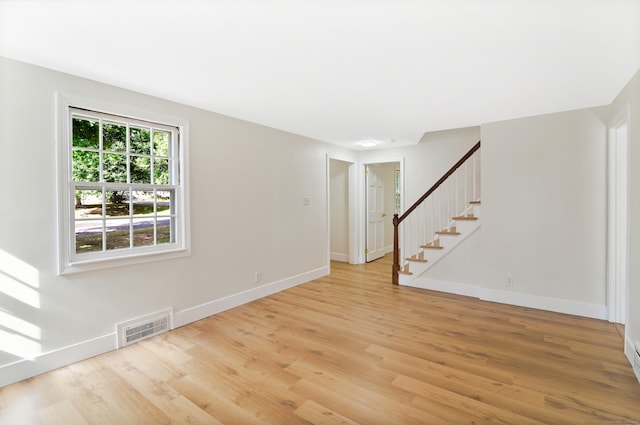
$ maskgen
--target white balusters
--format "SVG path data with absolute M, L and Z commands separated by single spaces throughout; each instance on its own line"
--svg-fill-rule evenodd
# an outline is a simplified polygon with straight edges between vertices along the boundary
M 431 188 L 428 197 L 426 194 L 404 214 L 398 232 L 401 258 L 397 261 L 403 271 L 408 258 L 420 258 L 422 250 L 421 245 L 435 244 L 437 237 L 436 232 L 444 230 L 450 230 L 454 224 L 453 217 L 465 216 L 474 210 L 469 201 L 479 201 L 481 196 L 481 169 L 479 143 L 466 155 L 446 174 L 448 178 L 444 179 L 439 186 Z M 394 262 L 394 268 L 398 265 Z

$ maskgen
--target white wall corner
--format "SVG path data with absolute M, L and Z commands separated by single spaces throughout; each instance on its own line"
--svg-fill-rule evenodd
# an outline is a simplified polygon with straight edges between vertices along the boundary
M 218 313 L 247 303 L 310 281 L 325 276 L 329 274 L 330 270 L 328 265 L 320 268 L 284 279 L 234 294 L 215 300 L 174 313 L 174 326 L 177 328 Z

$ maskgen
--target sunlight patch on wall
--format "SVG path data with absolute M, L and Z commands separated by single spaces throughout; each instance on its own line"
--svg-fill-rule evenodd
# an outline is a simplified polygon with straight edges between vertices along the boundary
M 38 291 L 39 285 L 39 273 L 36 268 L 0 249 L 0 293 L 2 293 L 35 308 L 40 308 L 40 296 Z
M 0 350 L 4 352 L 9 353 L 24 359 L 33 359 L 41 353 L 41 344 L 23 336 L 0 329 Z
M 15 311 L 7 310 L 8 306 L 0 310 L 0 351 L 14 355 L 24 359 L 32 359 L 41 354 L 42 348 L 41 342 L 42 338 L 42 332 L 40 327 L 18 316 L 21 310 L 27 312 L 32 310 L 21 307 L 15 307 Z M 9 297 L 35 309 L 40 309 L 39 273 L 36 268 L 0 249 L 0 296 Z
M 9 329 L 26 337 L 39 341 L 41 338 L 41 329 L 31 323 L 14 316 L 4 311 L 0 311 L 0 326 Z
M 0 271 L 12 277 L 33 288 L 39 288 L 39 273 L 36 268 L 4 251 L 0 249 Z
M 40 308 L 40 297 L 38 291 L 24 284 L 20 281 L 13 278 L 0 271 L 0 293 L 2 293 L 35 308 Z

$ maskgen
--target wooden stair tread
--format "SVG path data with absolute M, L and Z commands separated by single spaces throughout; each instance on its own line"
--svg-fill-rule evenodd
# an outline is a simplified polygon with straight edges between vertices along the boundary
M 465 216 L 457 216 L 452 218 L 453 220 L 464 221 L 473 221 L 478 220 L 478 217 L 476 217 L 472 215 L 469 215 Z
M 454 231 L 437 231 L 436 234 L 441 235 L 453 235 L 455 236 L 460 235 L 460 232 Z
M 405 259 L 406 261 L 419 262 L 426 263 L 427 261 L 426 259 L 420 258 L 419 258 L 410 257 Z
M 482 202 L 478 200 L 476 201 L 469 201 L 469 204 L 476 205 L 480 205 L 481 203 Z
M 427 245 L 420 245 L 420 248 L 427 249 L 441 249 L 445 248 L 443 246 Z
M 407 275 L 411 275 L 414 273 L 407 271 L 399 270 L 398 273 L 400 274 Z
M 426 263 L 427 261 L 424 257 L 424 251 L 420 251 L 415 255 L 406 259 L 407 261 L 418 262 Z

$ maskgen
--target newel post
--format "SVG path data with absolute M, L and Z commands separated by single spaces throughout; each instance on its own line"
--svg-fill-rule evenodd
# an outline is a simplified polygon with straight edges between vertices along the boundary
M 399 259 L 399 234 L 398 236 L 399 228 L 399 219 L 398 214 L 394 214 L 393 219 L 394 232 L 393 245 L 393 255 L 392 278 L 392 282 L 394 285 L 398 285 L 398 281 L 399 277 L 398 276 L 400 268 Z

